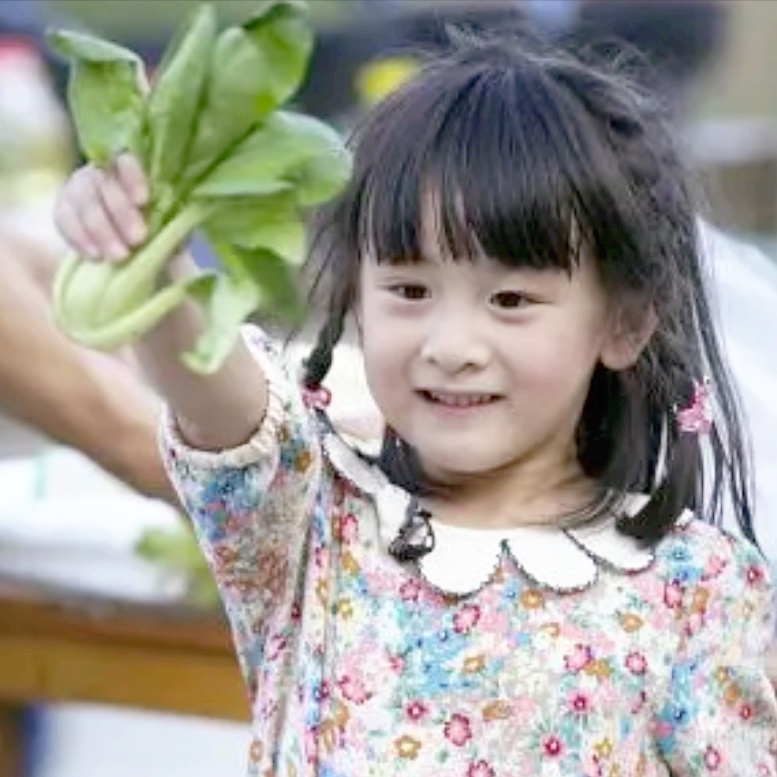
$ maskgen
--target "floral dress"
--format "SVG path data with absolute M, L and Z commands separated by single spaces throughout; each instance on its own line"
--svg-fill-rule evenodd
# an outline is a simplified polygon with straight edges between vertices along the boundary
M 653 551 L 642 548 L 607 521 L 571 532 L 553 528 L 465 533 L 435 524 L 435 550 L 419 564 L 400 564 L 386 550 L 403 520 L 409 498 L 305 408 L 297 385 L 275 358 L 256 348 L 268 378 L 270 398 L 266 418 L 252 439 L 237 449 L 213 453 L 187 448 L 169 417 L 163 426 L 163 446 L 169 467 L 218 582 L 249 693 L 253 722 L 248 771 L 250 777 L 554 777 L 734 775 L 748 777 L 776 775 L 777 704 L 761 663 L 771 635 L 771 592 L 763 559 L 753 547 L 685 514 L 674 529 Z

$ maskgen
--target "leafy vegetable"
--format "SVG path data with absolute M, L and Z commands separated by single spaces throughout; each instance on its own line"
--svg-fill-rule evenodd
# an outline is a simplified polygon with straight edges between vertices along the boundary
M 81 149 L 89 159 L 103 165 L 121 151 L 141 152 L 143 113 L 143 88 L 144 76 L 143 65 L 136 53 L 115 44 L 75 32 L 55 31 L 49 35 L 50 44 L 73 61 L 68 90 L 68 99 L 72 112 L 77 119 L 76 128 Z
M 59 325 L 75 341 L 100 350 L 113 350 L 142 336 L 186 299 L 196 300 L 206 313 L 207 325 L 193 351 L 181 357 L 196 372 L 216 371 L 236 340 L 242 322 L 257 309 L 292 320 L 301 314 L 295 271 L 304 254 L 304 209 L 334 197 L 350 176 L 351 158 L 338 134 L 319 120 L 283 109 L 303 79 L 314 40 L 306 5 L 300 0 L 264 0 L 245 23 L 219 32 L 212 4 L 196 7 L 171 41 L 162 60 L 159 76 L 151 88 L 146 87 L 141 60 L 133 52 L 102 39 L 60 30 L 49 35 L 50 44 L 71 60 L 69 103 L 82 152 L 94 163 L 105 166 L 124 149 L 138 155 L 149 177 L 152 197 L 147 215 L 151 233 L 147 242 L 122 264 L 99 264 L 71 256 L 62 264 L 54 285 L 54 309 Z M 225 272 L 173 283 L 160 281 L 168 258 L 197 228 L 202 230 L 220 257 Z

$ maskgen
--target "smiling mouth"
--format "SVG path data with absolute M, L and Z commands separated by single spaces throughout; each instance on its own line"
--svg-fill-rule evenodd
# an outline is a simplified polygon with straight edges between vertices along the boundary
M 493 394 L 469 393 L 452 393 L 422 390 L 420 394 L 427 401 L 444 407 L 453 408 L 468 408 L 481 406 L 490 404 L 496 401 L 499 397 Z

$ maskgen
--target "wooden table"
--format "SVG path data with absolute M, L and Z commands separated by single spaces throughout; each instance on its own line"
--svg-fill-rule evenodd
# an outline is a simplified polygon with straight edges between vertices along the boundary
M 29 704 L 45 702 L 80 702 L 116 705 L 242 721 L 249 719 L 249 710 L 232 644 L 222 613 L 205 611 L 182 604 L 143 605 L 0 579 L 0 777 L 13 777 L 21 772 L 20 729 L 21 710 Z

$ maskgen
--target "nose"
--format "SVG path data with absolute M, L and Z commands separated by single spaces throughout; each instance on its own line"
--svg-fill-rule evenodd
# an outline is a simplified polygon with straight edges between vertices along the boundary
M 483 368 L 488 364 L 490 357 L 490 348 L 475 316 L 460 311 L 447 313 L 439 310 L 428 323 L 421 350 L 421 358 L 426 362 L 449 374 L 456 374 L 463 371 Z

